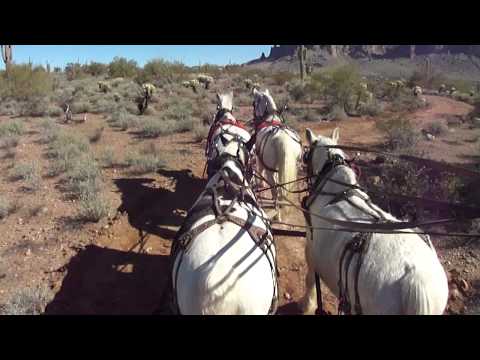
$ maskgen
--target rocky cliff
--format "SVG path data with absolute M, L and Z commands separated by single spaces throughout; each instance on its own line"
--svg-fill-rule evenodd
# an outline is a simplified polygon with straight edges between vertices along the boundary
M 323 58 L 350 57 L 356 59 L 366 58 L 373 59 L 382 59 L 413 58 L 416 56 L 434 54 L 459 54 L 474 55 L 480 58 L 480 45 L 306 45 L 314 62 L 318 58 Z M 275 45 L 271 48 L 269 56 L 254 60 L 250 63 L 256 63 L 264 61 L 273 61 L 296 56 L 296 50 L 299 45 Z

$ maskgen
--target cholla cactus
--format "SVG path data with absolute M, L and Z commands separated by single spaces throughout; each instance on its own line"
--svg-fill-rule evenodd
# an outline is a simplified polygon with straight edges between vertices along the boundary
M 439 93 L 443 93 L 446 92 L 447 88 L 445 84 L 441 84 L 441 85 L 438 91 Z
M 419 86 L 415 86 L 413 90 L 413 92 L 414 96 L 419 97 L 417 96 L 422 95 L 423 91 L 423 89 Z
M 184 81 L 183 80 L 182 85 L 187 88 L 191 88 L 195 93 L 197 92 L 197 88 L 200 86 L 200 82 L 198 80 L 194 79 L 195 80 L 190 80 Z
M 253 85 L 253 81 L 250 79 L 246 79 L 245 78 L 244 83 L 247 89 L 251 89 L 252 85 Z
M 205 89 L 209 89 L 210 83 L 211 85 L 214 81 L 213 77 L 203 74 L 201 74 L 197 76 L 197 80 L 200 81 L 198 82 L 204 84 L 205 88 Z
M 154 91 L 156 88 L 153 84 L 149 83 L 146 83 L 142 85 L 142 88 L 146 95 L 146 96 L 150 97 L 152 96 Z
M 98 82 L 99 90 L 102 92 L 106 93 L 110 91 L 111 89 L 110 85 L 107 82 L 101 81 Z

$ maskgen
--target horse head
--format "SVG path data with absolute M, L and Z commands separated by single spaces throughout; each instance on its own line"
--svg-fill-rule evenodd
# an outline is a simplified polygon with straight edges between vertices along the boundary
M 316 136 L 308 127 L 306 130 L 306 136 L 309 146 L 309 150 L 305 153 L 303 161 L 307 167 L 309 175 L 318 175 L 325 167 L 329 163 L 339 160 L 345 160 L 346 157 L 344 153 L 341 149 L 329 148 L 329 146 L 334 146 L 338 145 L 339 135 L 339 128 L 335 128 L 332 133 L 331 137 L 322 136 L 320 135 Z
M 253 104 L 254 116 L 256 119 L 260 119 L 264 120 L 264 119 L 277 113 L 278 109 L 276 104 L 267 88 L 264 92 L 257 90 L 255 87 L 253 90 L 253 95 L 254 99 Z

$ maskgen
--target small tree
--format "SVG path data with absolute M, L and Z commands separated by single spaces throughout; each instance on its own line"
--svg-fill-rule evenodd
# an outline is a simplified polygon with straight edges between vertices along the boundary
M 115 57 L 112 62 L 108 66 L 108 73 L 111 78 L 120 77 L 134 78 L 137 74 L 138 70 L 137 62 L 134 60 L 128 60 L 122 57 Z

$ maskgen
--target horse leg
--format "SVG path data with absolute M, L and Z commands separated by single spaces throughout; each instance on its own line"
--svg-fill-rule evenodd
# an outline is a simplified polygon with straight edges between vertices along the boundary
M 269 186 L 274 186 L 271 190 L 274 207 L 276 214 L 274 218 L 274 219 L 278 221 L 282 221 L 281 218 L 279 202 L 278 203 L 279 198 L 279 194 L 278 190 L 275 186 L 276 184 L 275 175 L 276 174 L 272 172 L 267 170 L 264 172 L 266 173 L 266 177 L 269 183 L 268 187 Z
M 305 293 L 303 297 L 299 303 L 299 307 L 303 314 L 315 314 L 317 304 L 316 301 L 315 272 L 313 264 L 310 258 L 310 253 L 309 244 L 310 240 L 307 235 L 307 243 L 305 249 L 305 254 L 307 266 L 307 272 L 305 280 Z

